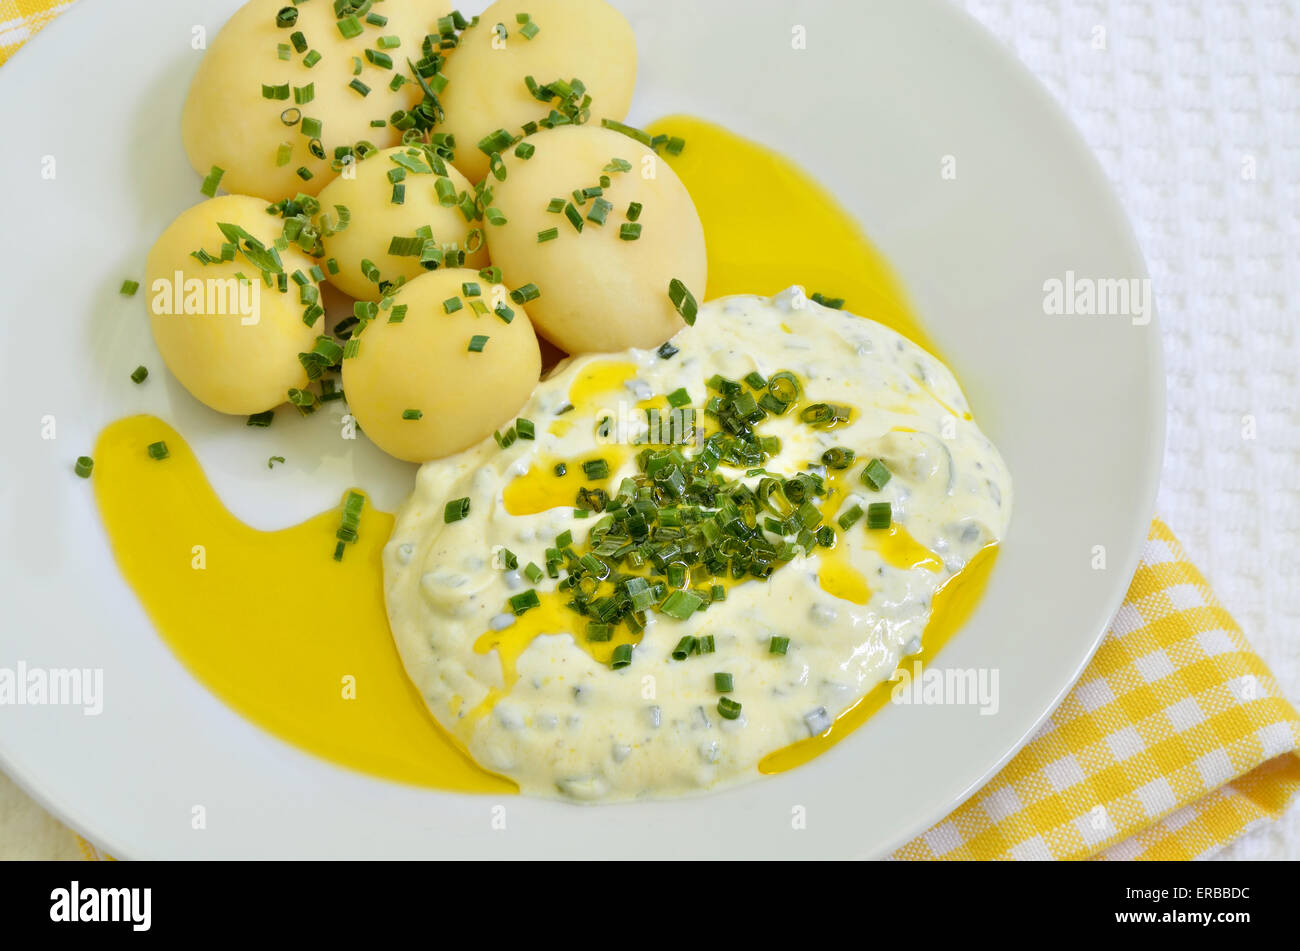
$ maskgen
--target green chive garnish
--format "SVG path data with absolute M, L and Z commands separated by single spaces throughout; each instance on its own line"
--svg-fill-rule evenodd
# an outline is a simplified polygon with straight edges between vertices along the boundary
M 534 589 L 529 590 L 513 596 L 508 599 L 511 610 L 516 616 L 520 616 L 530 609 L 541 606 L 539 597 Z
M 482 352 L 486 344 L 490 338 L 486 335 L 473 335 L 467 347 L 468 352 L 472 352 L 477 353 Z
M 694 325 L 698 311 L 698 305 L 695 299 L 683 282 L 675 278 L 670 281 L 668 292 L 670 300 L 687 325 Z
M 148 370 L 145 366 L 140 365 L 130 374 L 130 378 L 134 383 L 139 384 L 143 382 L 148 376 Z
M 120 295 L 129 297 L 133 296 L 139 290 L 139 283 L 133 280 L 128 279 L 123 282 L 120 289 Z
M 786 655 L 789 647 L 789 638 L 780 636 L 773 635 L 770 640 L 769 645 L 769 654 Z
M 832 469 L 841 470 L 851 467 L 856 455 L 853 449 L 841 447 L 834 447 L 824 452 L 821 458 L 823 464 Z
M 890 481 L 891 473 L 884 461 L 876 457 L 868 463 L 861 476 L 861 481 L 878 492 Z
M 444 300 L 443 305 L 444 312 L 447 314 L 455 313 L 463 308 L 463 303 L 457 296 Z
M 633 241 L 638 240 L 641 234 L 642 226 L 640 223 L 624 223 L 620 226 L 619 235 L 620 239 L 626 241 Z
M 842 529 L 847 530 L 859 521 L 864 514 L 861 506 L 855 504 L 850 508 L 840 515 L 837 521 Z
M 714 677 L 715 690 L 720 693 L 727 693 L 734 690 L 733 676 L 731 673 L 723 672 L 715 672 Z
M 521 305 L 540 297 L 540 291 L 535 283 L 528 283 L 510 292 L 511 300 L 515 303 Z
M 619 669 L 627 667 L 631 664 L 633 651 L 633 645 L 624 643 L 615 647 L 610 665 L 611 669 Z
M 470 499 L 467 497 L 451 501 L 446 504 L 444 510 L 444 521 L 448 524 L 464 519 L 468 514 L 470 510 Z
M 252 427 L 265 428 L 270 426 L 274 418 L 274 411 L 264 411 L 264 412 L 253 414 L 248 417 L 246 425 Z
M 214 164 L 201 184 L 201 193 L 205 196 L 209 198 L 215 197 L 219 185 L 226 171 Z
M 735 720 L 740 716 L 742 704 L 727 697 L 723 697 L 718 700 L 717 708 L 719 715 L 728 720 Z
M 558 238 L 559 230 L 555 226 L 547 229 L 537 232 L 537 243 L 543 243 Z
M 89 478 L 92 472 L 94 464 L 93 458 L 88 456 L 80 456 L 75 460 L 74 467 L 74 471 L 76 475 L 82 478 Z
M 164 441 L 160 441 L 151 444 L 147 447 L 147 451 L 150 457 L 156 460 L 163 460 L 169 457 L 169 451 Z
M 887 529 L 891 527 L 892 521 L 892 508 L 889 502 L 869 503 L 867 510 L 867 527 L 872 530 Z
M 267 466 L 268 470 L 273 468 L 274 463 L 278 462 L 282 464 L 286 462 L 285 457 L 281 456 L 272 456 L 268 458 Z
M 422 419 L 423 414 L 421 410 L 417 409 L 407 409 L 402 412 L 402 420 L 418 420 Z
M 659 607 L 660 612 L 679 620 L 684 620 L 696 611 L 704 602 L 700 596 L 690 591 L 674 591 Z

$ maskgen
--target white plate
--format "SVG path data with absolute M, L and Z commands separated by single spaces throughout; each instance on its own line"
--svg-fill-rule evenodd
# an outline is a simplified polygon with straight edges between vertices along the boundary
M 180 103 L 201 54 L 190 47 L 196 24 L 214 35 L 236 0 L 81 0 L 0 69 L 0 177 L 6 197 L 0 256 L 4 295 L 0 488 L 4 501 L 1 666 L 103 667 L 106 708 L 98 718 L 67 707 L 0 706 L 0 759 L 8 772 L 66 822 L 118 857 L 878 856 L 925 829 L 976 789 L 1015 752 L 1080 674 L 1124 593 L 1149 524 L 1163 447 L 1163 382 L 1158 330 L 1123 318 L 1045 317 L 1043 282 L 1066 275 L 1144 278 L 1143 259 L 1097 164 L 1042 88 L 968 18 L 938 0 L 821 3 L 621 0 L 637 32 L 641 64 L 632 122 L 680 111 L 698 114 L 776 147 L 830 185 L 892 260 L 1014 474 L 1017 509 L 988 593 L 975 618 L 940 656 L 942 666 L 1000 670 L 1000 712 L 980 717 L 973 707 L 890 707 L 829 754 L 796 771 L 697 800 L 589 808 L 508 797 L 507 832 L 491 830 L 492 799 L 441 794 L 356 775 L 300 752 L 239 718 L 190 677 L 156 636 L 110 558 L 89 489 L 70 469 L 105 424 L 128 413 L 155 412 L 180 429 L 235 514 L 264 528 L 287 525 L 335 504 L 344 487 L 360 483 L 390 510 L 402 499 L 414 472 L 363 444 L 343 452 L 326 419 L 257 432 L 203 409 L 167 377 L 149 337 L 143 296 L 119 297 L 121 279 L 140 275 L 147 248 L 172 217 L 201 198 L 179 139 Z M 267 477 L 268 431 L 290 464 Z M 154 370 L 146 387 L 126 377 L 138 362 Z M 190 829 L 192 806 L 207 807 L 207 831 Z M 807 50 L 791 50 L 795 25 L 807 28 Z M 57 418 L 57 439 L 41 439 L 44 416 Z M 1108 569 L 1090 567 L 1096 545 L 1106 546 Z M 956 158 L 956 180 L 941 178 L 943 156 Z M 806 809 L 807 829 L 792 830 L 793 807 Z M 41 177 L 47 155 L 57 163 L 53 181 Z

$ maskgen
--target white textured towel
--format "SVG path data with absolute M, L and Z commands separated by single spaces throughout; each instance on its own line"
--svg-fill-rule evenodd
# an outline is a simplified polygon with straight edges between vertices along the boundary
M 1165 347 L 1169 393 L 1168 444 L 1158 508 L 1294 703 L 1300 690 L 1300 2 L 1285 0 L 963 0 L 964 7 L 1004 42 L 1055 95 L 1100 158 L 1133 223 L 1153 279 Z M 1229 858 L 1300 858 L 1300 804 L 1293 805 L 1284 819 L 1252 832 L 1219 854 Z

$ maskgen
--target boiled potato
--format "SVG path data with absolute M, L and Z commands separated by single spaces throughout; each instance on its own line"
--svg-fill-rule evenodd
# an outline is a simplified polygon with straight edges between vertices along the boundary
M 267 213 L 265 200 L 231 195 L 211 199 L 187 210 L 162 233 L 147 257 L 146 270 L 153 337 L 168 368 L 191 394 L 211 408 L 228 414 L 250 414 L 268 410 L 284 402 L 290 387 L 306 387 L 307 376 L 297 354 L 312 350 L 318 330 L 304 324 L 303 291 L 290 279 L 286 293 L 264 284 L 260 258 L 236 251 L 233 260 L 202 264 L 191 255 L 201 249 L 219 260 L 227 237 L 218 225 L 238 226 L 269 250 L 283 229 L 282 220 Z M 278 255 L 285 274 L 299 273 L 306 286 L 320 291 L 309 272 L 315 262 L 292 246 Z
M 509 300 L 504 285 L 487 283 L 474 269 L 450 268 L 425 273 L 402 287 L 392 298 L 392 308 L 379 314 L 358 337 L 359 353 L 343 360 L 343 383 L 350 409 L 363 431 L 384 451 L 403 460 L 421 462 L 463 451 L 508 425 L 532 393 L 541 373 L 538 341 L 523 308 Z M 400 306 L 406 308 L 401 322 L 391 322 L 392 311 Z M 419 419 L 402 418 L 407 411 L 419 411 Z M 498 306 L 510 319 L 508 323 L 494 312 Z M 477 285 L 478 294 L 466 293 L 466 285 Z M 479 314 L 475 302 L 488 310 Z
M 670 166 L 649 148 L 620 133 L 590 126 L 562 126 L 524 139 L 536 149 L 527 160 L 512 155 L 505 161 L 507 178 L 495 184 L 492 203 L 506 223 L 486 226 L 490 257 L 511 289 L 534 283 L 541 295 L 528 303 L 529 314 L 541 334 L 569 353 L 613 352 L 632 347 L 650 348 L 661 344 L 684 325 L 667 292 L 671 280 L 678 279 L 700 300 L 705 290 L 707 271 L 703 228 L 689 194 Z M 598 188 L 602 174 L 608 177 L 609 185 L 579 205 L 571 193 L 586 188 Z M 547 210 L 553 199 L 563 199 L 569 209 L 557 213 Z M 575 229 L 567 212 L 581 216 L 582 231 Z M 629 222 L 633 202 L 642 206 L 635 222 Z M 606 208 L 604 225 L 591 220 Z M 542 240 L 553 228 L 559 232 L 553 240 Z
M 227 192 L 254 195 L 274 201 L 302 192 L 314 195 L 337 174 L 331 166 L 335 148 L 367 141 L 382 149 L 400 143 L 402 134 L 390 126 L 371 127 L 372 120 L 388 120 L 395 111 L 409 109 L 423 100 L 419 86 L 412 80 L 395 92 L 389 86 L 395 71 L 409 75 L 406 59 L 419 60 L 425 35 L 436 32 L 436 20 L 450 10 L 447 0 L 380 0 L 368 12 L 388 19 L 384 26 L 370 24 L 360 15 L 361 34 L 349 40 L 341 32 L 332 0 L 314 0 L 292 7 L 284 0 L 250 0 L 233 15 L 212 41 L 191 84 L 182 115 L 182 138 L 192 166 L 205 176 L 214 165 L 226 170 L 221 185 Z M 304 120 L 320 119 L 324 159 L 312 155 L 302 121 L 287 126 L 281 117 L 286 110 L 296 110 Z M 277 14 L 286 8 L 297 13 L 292 26 L 277 26 Z M 263 86 L 285 88 L 288 98 L 265 98 Z M 393 69 L 370 61 L 366 50 L 390 57 Z M 380 37 L 396 37 L 401 45 L 380 50 Z M 364 96 L 350 85 L 356 80 L 370 90 Z M 310 68 L 304 63 L 315 51 L 321 58 Z M 354 75 L 355 58 L 362 60 L 360 75 Z M 309 89 L 297 97 L 311 100 L 297 103 L 294 90 Z M 281 145 L 291 146 L 287 158 L 280 157 Z M 281 59 L 281 44 L 289 48 L 288 60 Z M 298 171 L 305 168 L 311 177 L 304 179 Z M 305 45 L 306 52 L 298 52 L 294 45 Z
M 603 0 L 498 0 L 467 30 L 442 71 L 447 83 L 440 97 L 447 117 L 436 129 L 456 136 L 456 166 L 475 183 L 488 174 L 489 156 L 477 146 L 483 138 L 500 129 L 519 136 L 525 123 L 546 118 L 553 105 L 535 99 L 524 82 L 529 75 L 541 86 L 557 80 L 581 80 L 591 98 L 591 122 L 598 124 L 603 117 L 621 121 L 627 114 L 635 81 L 637 56 L 634 34 L 625 17 Z M 525 13 L 537 31 L 530 40 L 518 18 Z
M 436 186 L 439 179 L 450 181 L 443 193 L 457 196 L 474 188 L 456 168 L 417 146 L 398 146 L 375 154 L 357 164 L 354 175 L 340 176 L 322 190 L 319 198 L 326 213 L 335 214 L 334 205 L 348 208 L 352 219 L 345 230 L 321 236 L 326 255 L 336 260 L 339 272 L 328 277 L 331 283 L 356 299 L 379 300 L 382 294 L 378 283 L 369 279 L 361 267 L 366 259 L 375 265 L 383 282 L 392 282 L 400 278 L 409 280 L 426 272 L 418 255 L 400 255 L 388 253 L 393 237 L 414 238 L 420 227 L 428 226 L 445 252 L 452 246 L 465 250 L 470 233 L 479 225 L 468 223 L 452 197 L 450 204 L 442 204 Z M 486 250 L 481 232 L 477 237 L 478 250 L 466 255 L 465 266 L 477 269 L 487 264 Z M 395 183 L 389 178 L 391 172 L 405 176 L 397 185 L 405 189 L 402 204 L 393 203 Z

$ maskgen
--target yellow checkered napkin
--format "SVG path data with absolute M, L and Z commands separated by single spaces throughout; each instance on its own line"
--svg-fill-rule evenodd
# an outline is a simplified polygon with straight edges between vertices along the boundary
M 896 853 L 898 858 L 1190 858 L 1207 854 L 1260 821 L 1279 815 L 1300 785 L 1300 718 L 1283 698 L 1275 681 L 1162 521 L 1154 521 L 1143 560 L 1111 630 L 1078 685 L 1032 741 L 989 784 L 949 817 Z M 73 1 L 69 0 L 0 0 L 0 63 Z M 91 845 L 79 840 L 87 858 L 106 857 Z
M 1220 605 L 1169 529 L 1158 519 L 1153 522 L 1140 565 L 1112 627 L 1078 684 L 1025 748 L 994 779 L 954 813 L 895 853 L 897 858 L 1005 859 L 1100 858 L 1185 859 L 1204 856 L 1235 838 L 1256 822 L 1278 816 L 1300 785 L 1300 720 L 1266 666 L 1251 650 L 1234 620 Z
M 22 44 L 72 4 L 73 0 L 0 0 L 0 64 L 4 63 Z

